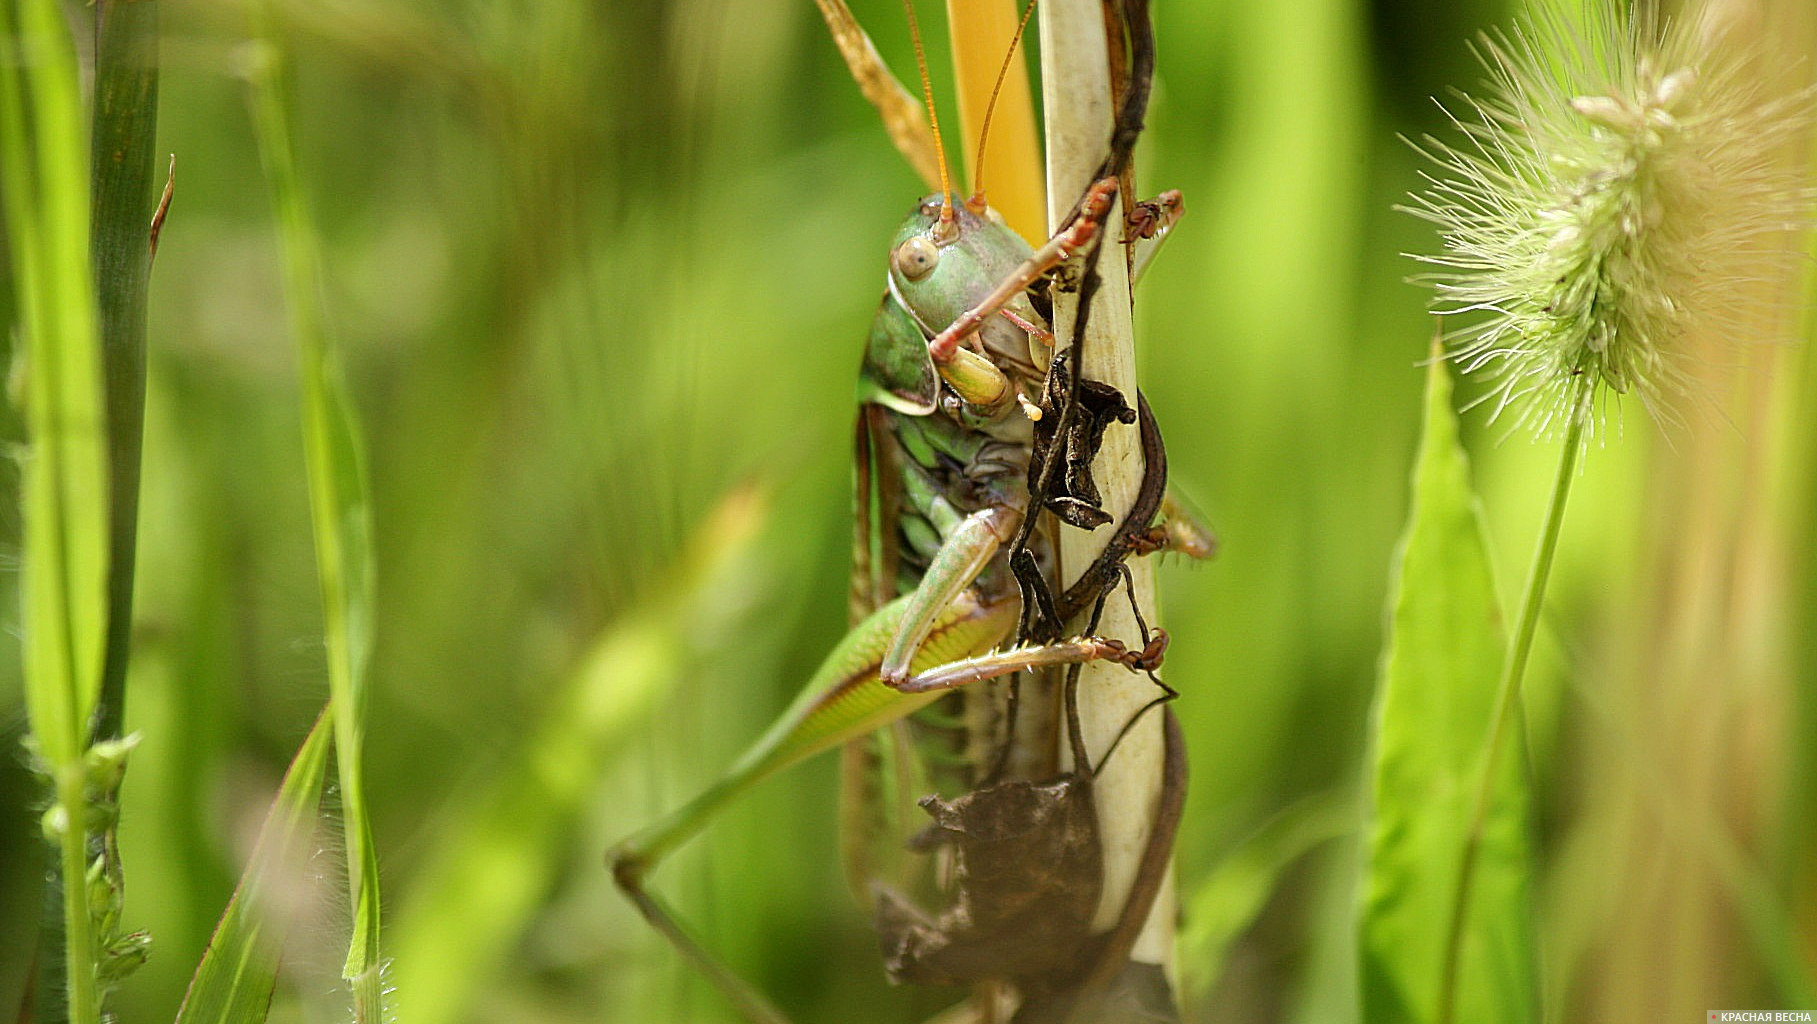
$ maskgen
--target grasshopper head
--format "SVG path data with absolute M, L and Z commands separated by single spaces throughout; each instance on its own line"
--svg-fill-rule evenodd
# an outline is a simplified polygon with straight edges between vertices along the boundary
M 936 193 L 922 199 L 896 232 L 889 253 L 890 291 L 930 337 L 984 299 L 998 283 L 1011 275 L 1031 254 L 1030 246 L 987 206 L 981 214 L 955 202 L 950 219 L 943 219 L 943 197 Z M 1013 378 L 1029 379 L 1046 361 L 1031 358 L 1029 335 L 1005 318 L 994 317 L 978 331 L 986 356 Z M 1037 323 L 1041 319 L 1023 299 L 1011 304 L 1021 318 Z
M 1030 255 L 1030 247 L 1006 225 L 996 212 L 987 207 L 982 215 L 961 204 L 954 204 L 951 220 L 942 220 L 942 196 L 935 194 L 923 198 L 897 231 L 890 249 L 890 276 L 893 289 L 908 306 L 927 320 L 949 321 L 987 292 L 999 280 Z

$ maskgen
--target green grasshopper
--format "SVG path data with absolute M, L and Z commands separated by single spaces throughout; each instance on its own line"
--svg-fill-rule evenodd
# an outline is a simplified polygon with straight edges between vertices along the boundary
M 856 625 L 835 647 L 789 709 L 703 794 L 608 852 L 614 880 L 645 917 L 755 1022 L 778 1024 L 786 1019 L 764 996 L 724 967 L 685 932 L 644 878 L 667 854 L 703 828 L 722 806 L 776 772 L 833 747 L 847 745 L 847 816 L 870 816 L 879 764 L 917 785 L 931 773 L 903 767 L 917 741 L 950 744 L 951 725 L 928 711 L 957 687 L 1101 659 L 1153 674 L 1166 645 L 1158 630 L 1136 649 L 1114 638 L 1061 635 L 1059 623 L 1110 592 L 1126 555 L 1166 545 L 1154 520 L 1165 483 L 1164 454 L 1144 404 L 1140 419 L 1150 470 L 1143 497 L 1085 580 L 1057 596 L 1044 583 L 1052 552 L 1034 520 L 1044 506 L 1083 526 L 1104 523 L 1086 465 L 1108 423 L 1139 419 L 1115 391 L 1068 374 L 1045 324 L 1043 276 L 1076 254 L 1096 252 L 1118 184 L 1114 166 L 1088 189 L 1068 225 L 1034 250 L 985 206 L 958 203 L 943 183 L 942 191 L 919 201 L 890 242 L 886 291 L 871 326 L 858 383 L 856 500 L 858 510 L 852 597 Z M 1043 823 L 1023 827 L 997 882 L 1034 891 L 1042 885 L 1024 865 L 1041 842 L 1079 854 L 1078 876 L 1095 873 L 1095 834 L 1089 830 L 1091 763 L 1075 748 L 1075 770 L 1047 789 L 1000 780 L 1005 759 L 957 784 L 972 791 L 950 803 L 924 803 L 977 866 L 988 861 L 975 836 L 1028 809 Z M 862 899 L 874 894 L 899 980 L 922 981 L 937 960 L 903 952 L 931 946 L 980 950 L 979 960 L 1030 961 L 1014 947 L 1028 938 L 987 932 L 957 937 L 915 917 L 892 888 L 863 837 L 846 845 L 846 864 Z M 1098 879 L 1065 882 L 1072 902 L 1087 905 L 1069 945 L 1084 948 Z M 1171 827 L 1151 841 L 1160 857 L 1148 872 L 1146 896 L 1125 917 L 1145 917 L 1171 846 Z M 983 982 L 998 968 L 961 969 L 939 968 L 947 983 Z M 1134 940 L 1127 921 L 1120 934 L 1091 947 L 1099 955 Z M 1183 767 L 1176 726 L 1169 721 L 1170 756 Z M 1039 965 L 1046 974 L 1064 974 L 1063 958 Z M 1014 718 L 999 729 L 1005 752 Z M 1011 982 L 1021 968 L 1001 970 Z

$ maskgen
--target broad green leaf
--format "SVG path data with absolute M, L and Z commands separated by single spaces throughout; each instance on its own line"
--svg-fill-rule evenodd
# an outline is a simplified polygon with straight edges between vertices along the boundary
M 449 1024 L 469 1014 L 473 997 L 498 971 L 523 934 L 570 853 L 569 827 L 595 793 L 605 763 L 707 649 L 744 634 L 734 623 L 756 616 L 751 558 L 766 509 L 749 491 L 739 491 L 726 500 L 694 539 L 685 558 L 658 596 L 603 632 L 568 679 L 516 759 L 479 792 L 462 796 L 460 813 L 440 834 L 393 929 L 393 948 L 399 951 L 398 985 L 406 1018 L 414 1024 Z
M 356 1018 L 363 1024 L 387 1020 L 379 940 L 381 916 L 377 862 L 364 791 L 362 743 L 365 681 L 370 658 L 373 574 L 363 443 L 323 311 L 320 250 L 291 149 L 282 51 L 269 25 L 269 11 L 258 6 L 255 17 L 261 28 L 246 65 L 251 86 L 255 129 L 278 220 L 290 327 L 299 355 L 304 450 L 324 620 L 324 630 L 353 912 L 352 931 L 343 976 L 352 983 Z
M 1458 440 L 1447 365 L 1435 357 L 1428 374 L 1423 437 L 1413 478 L 1412 507 L 1390 590 L 1388 638 L 1373 721 L 1372 820 L 1360 931 L 1360 970 L 1364 1019 L 1375 1024 L 1422 1024 L 1438 1019 L 1441 977 L 1465 838 L 1474 817 L 1504 647 L 1503 624 L 1480 514 L 1470 486 L 1468 462 Z M 1525 754 L 1518 720 L 1496 768 L 1474 879 L 1458 974 L 1456 1021 L 1483 1024 L 1537 1020 L 1538 999 L 1530 893 L 1529 800 Z
M 159 3 L 155 0 L 100 0 L 94 6 L 96 41 L 92 127 L 93 171 L 91 198 L 94 221 L 91 256 L 99 302 L 99 327 L 103 355 L 111 488 L 108 628 L 96 736 L 117 738 L 124 720 L 125 685 L 130 638 L 146 375 L 145 335 L 151 257 L 152 177 L 158 101 L 158 43 Z
M 297 886 L 297 873 L 306 868 L 333 735 L 329 715 L 325 709 L 298 750 L 274 800 L 248 864 L 198 966 L 176 1018 L 176 1024 L 258 1024 L 267 1018 L 283 941 L 268 900 Z

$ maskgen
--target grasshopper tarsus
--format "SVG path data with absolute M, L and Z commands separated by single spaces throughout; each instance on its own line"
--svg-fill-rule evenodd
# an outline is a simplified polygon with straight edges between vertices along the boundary
M 1132 204 L 1126 216 L 1125 244 L 1132 244 L 1136 241 L 1154 239 L 1163 234 L 1184 214 L 1183 193 L 1177 189 L 1171 189 L 1158 194 L 1154 199 L 1142 201 Z
M 1116 640 L 1102 641 L 1111 652 L 1105 658 L 1134 671 L 1153 672 L 1161 666 L 1170 638 L 1165 629 L 1155 628 L 1142 648 L 1134 649 Z
M 1144 556 L 1169 550 L 1171 543 L 1169 531 L 1164 524 L 1157 524 L 1133 536 L 1130 541 L 1130 554 L 1137 556 Z

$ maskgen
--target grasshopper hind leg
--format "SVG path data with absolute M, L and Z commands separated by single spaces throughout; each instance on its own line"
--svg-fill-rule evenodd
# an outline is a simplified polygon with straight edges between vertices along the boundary
M 607 856 L 616 884 L 654 929 L 664 936 L 689 963 L 721 991 L 740 1013 L 754 1024 L 791 1024 L 790 1020 L 754 986 L 737 975 L 709 952 L 683 928 L 667 904 L 644 886 L 644 876 L 649 863 L 621 846 Z
M 668 852 L 699 831 L 719 808 L 768 775 L 823 748 L 824 744 L 790 749 L 788 741 L 815 723 L 811 714 L 791 724 L 770 741 L 760 741 L 759 749 L 787 751 L 748 759 L 694 801 L 610 851 L 606 858 L 617 886 L 649 922 L 753 1024 L 788 1024 L 788 1018 L 751 984 L 735 974 L 688 933 L 670 907 L 646 886 L 646 876 Z M 897 688 L 880 683 L 875 660 L 848 679 L 858 687 L 877 687 L 872 696 L 885 700 L 899 717 L 921 705 L 901 695 L 944 690 L 1037 667 L 1106 659 L 1140 670 L 1159 663 L 1159 647 L 1133 651 L 1113 640 L 1085 637 L 1057 643 L 1022 647 L 942 661 L 919 669 Z M 882 647 L 908 603 L 903 600 L 872 619 L 865 633 L 873 646 Z M 828 745 L 850 737 L 829 732 Z M 1002 613 L 1000 604 L 985 610 Z

